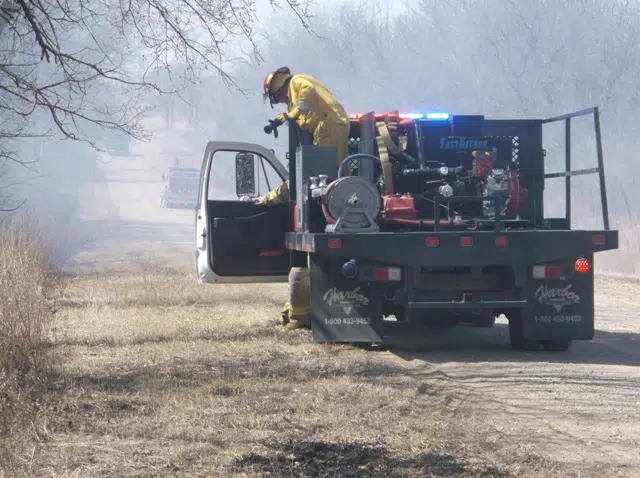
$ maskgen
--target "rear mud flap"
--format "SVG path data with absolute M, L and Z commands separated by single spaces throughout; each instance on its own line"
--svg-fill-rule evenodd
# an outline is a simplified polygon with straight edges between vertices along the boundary
M 534 278 L 534 274 L 530 267 L 527 294 L 530 305 L 522 310 L 522 332 L 524 337 L 531 340 L 591 340 L 594 336 L 594 280 L 592 271 L 585 274 L 577 274 L 574 270 L 574 261 L 562 263 L 546 264 L 547 270 L 553 270 L 553 274 L 538 279 Z M 591 263 L 592 256 L 588 259 Z
M 341 272 L 342 261 L 336 258 L 320 257 L 312 253 L 309 261 L 310 271 L 311 301 L 311 322 L 313 339 L 317 342 L 351 342 L 378 343 L 382 342 L 381 332 L 383 323 L 381 309 L 381 301 L 382 293 L 370 284 L 344 278 Z

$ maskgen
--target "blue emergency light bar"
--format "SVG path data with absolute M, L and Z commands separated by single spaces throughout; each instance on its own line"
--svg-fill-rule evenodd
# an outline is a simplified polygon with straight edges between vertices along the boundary
M 440 120 L 448 120 L 450 116 L 448 113 L 441 113 L 434 112 L 430 113 L 422 114 L 418 113 L 414 113 L 400 114 L 400 118 L 419 119 Z
M 447 113 L 437 113 L 433 112 L 435 113 L 427 113 L 426 116 L 427 119 L 432 119 L 437 120 L 435 119 L 444 120 L 448 120 L 451 116 Z

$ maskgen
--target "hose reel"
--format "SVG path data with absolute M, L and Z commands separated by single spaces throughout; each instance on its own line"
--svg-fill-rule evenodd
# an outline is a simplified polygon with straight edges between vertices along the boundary
M 324 197 L 322 208 L 324 216 L 328 224 L 325 229 L 326 232 L 377 232 L 379 229 L 376 223 L 376 219 L 380 214 L 382 207 L 382 198 L 379 191 L 373 182 L 365 178 L 357 176 L 347 176 L 339 178 L 328 185 Z

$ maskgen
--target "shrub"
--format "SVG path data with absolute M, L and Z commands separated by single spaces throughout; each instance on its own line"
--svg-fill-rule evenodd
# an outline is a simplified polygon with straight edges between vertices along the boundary
M 30 214 L 24 213 L 18 217 L 6 218 L 0 222 L 0 476 L 4 473 L 12 477 L 18 472 L 19 462 L 27 444 L 33 439 L 42 407 L 48 390 L 54 359 L 48 347 L 53 315 L 49 298 L 57 283 L 50 272 L 50 250 L 46 235 Z

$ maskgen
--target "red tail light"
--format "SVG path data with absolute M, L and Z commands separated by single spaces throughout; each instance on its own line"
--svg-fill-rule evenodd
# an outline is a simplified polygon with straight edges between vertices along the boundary
M 377 266 L 371 267 L 367 266 L 362 269 L 362 276 L 369 280 L 385 282 L 392 281 L 400 281 L 402 276 L 402 269 L 398 267 L 385 267 Z M 343 268 L 344 271 L 344 265 Z
M 460 246 L 463 247 L 469 247 L 473 246 L 473 237 L 467 236 L 465 236 L 460 238 Z
M 385 267 L 381 267 L 383 268 L 375 267 L 377 268 L 373 268 L 373 280 L 376 281 L 386 281 L 388 276 L 387 268 Z
M 546 269 L 546 278 L 551 279 L 557 279 L 561 277 L 561 270 L 560 266 L 547 266 Z
M 498 246 L 508 246 L 509 244 L 509 237 L 507 236 L 497 236 L 495 240 L 495 245 Z
M 605 243 L 605 236 L 603 235 L 593 235 L 592 238 L 592 245 L 604 245 Z
M 328 242 L 328 247 L 332 249 L 337 249 L 341 248 L 341 240 L 339 239 L 334 239 L 329 239 Z
M 439 238 L 437 237 L 428 237 L 425 239 L 425 243 L 427 247 L 438 247 L 439 245 Z
M 260 252 L 260 256 L 263 257 L 268 257 L 281 256 L 284 254 L 284 250 L 261 250 Z
M 588 260 L 584 258 L 580 258 L 576 260 L 575 265 L 575 271 L 582 274 L 586 273 L 590 271 L 590 264 Z

